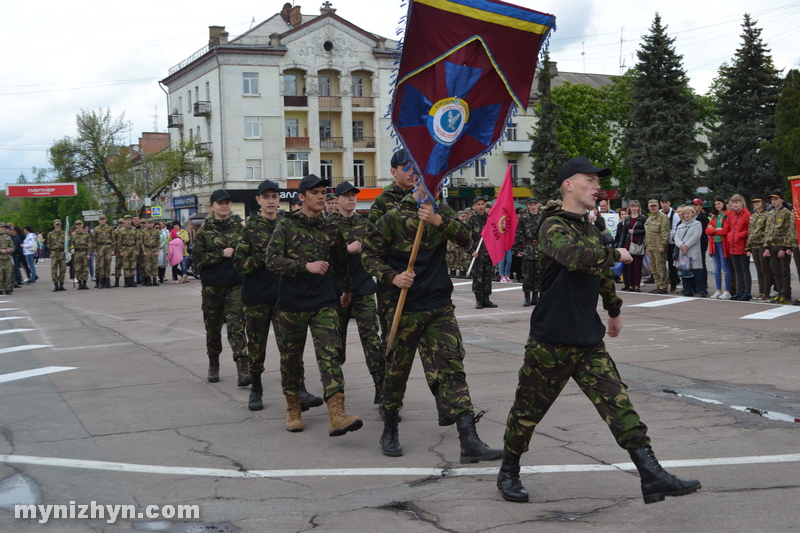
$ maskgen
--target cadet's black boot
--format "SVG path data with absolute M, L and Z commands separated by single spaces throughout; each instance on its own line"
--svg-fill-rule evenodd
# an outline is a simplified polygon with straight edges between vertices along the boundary
M 506 451 L 503 452 L 502 463 L 497 478 L 497 487 L 501 492 L 504 499 L 513 502 L 529 502 L 529 495 L 525 488 L 522 486 L 520 478 L 520 459 L 521 455 L 513 454 Z
M 249 371 L 249 357 L 241 356 L 235 360 L 237 371 L 238 376 L 237 387 L 248 387 L 251 383 L 251 377 Z M 150 278 L 146 278 L 149 283 Z
M 663 470 L 653 452 L 652 448 L 648 445 L 640 448 L 629 449 L 629 454 L 640 475 L 642 492 L 645 504 L 656 503 L 664 500 L 666 496 L 678 496 L 687 494 L 697 491 L 701 486 L 700 482 L 694 479 L 684 480 L 670 474 Z
M 302 412 L 308 411 L 311 407 L 319 407 L 324 403 L 322 398 L 316 396 L 308 392 L 306 389 L 304 382 L 303 381 L 302 389 L 300 393 L 300 406 Z
M 100 288 L 101 288 L 100 283 L 100 279 L 96 277 L 95 278 L 95 289 Z
M 483 309 L 484 307 L 484 299 L 482 294 L 475 293 L 476 300 L 476 304 L 475 308 L 478 309 Z
M 539 303 L 539 293 L 535 291 L 533 293 L 532 291 L 531 304 L 535 306 L 536 305 Z
M 112 288 L 110 281 L 110 277 L 106 277 L 105 280 L 105 287 L 110 289 L 111 288 Z
M 262 399 L 263 395 L 263 389 L 261 377 L 262 377 L 260 373 L 250 372 L 251 384 L 251 390 L 249 398 L 248 409 L 251 411 L 258 411 L 263 409 L 263 403 Z
M 219 354 L 212 354 L 208 354 L 209 363 L 207 381 L 210 383 L 214 383 L 219 382 Z M 126 280 L 127 283 L 127 277 Z
M 526 307 L 531 306 L 530 292 L 526 292 L 528 291 L 524 292 L 524 301 L 523 306 Z
M 144 280 L 143 286 L 152 286 L 151 278 L 149 277 L 145 277 Z
M 61 289 L 59 289 L 59 284 L 58 282 L 54 282 L 54 285 L 55 287 L 53 292 L 57 292 Z
M 374 383 L 375 391 L 373 402 L 373 404 L 378 405 L 380 404 L 381 397 L 381 393 L 380 374 L 375 372 L 372 377 Z
M 489 300 L 489 294 L 484 294 L 483 297 L 483 306 L 487 308 L 497 308 L 498 306 Z
M 119 286 L 119 282 L 120 276 L 115 276 L 115 283 L 113 287 L 116 288 L 120 287 Z
M 457 416 L 456 421 L 461 447 L 460 463 L 475 463 L 481 461 L 488 461 L 500 459 L 503 454 L 503 450 L 499 449 L 492 449 L 480 440 L 475 427 L 476 419 L 474 415 L 467 413 Z
M 383 454 L 390 457 L 398 457 L 403 455 L 403 451 L 399 441 L 398 418 L 398 412 L 385 412 L 384 417 L 384 428 L 383 433 L 380 438 L 380 442 Z
M 159 286 L 158 278 L 157 277 L 153 277 L 151 278 L 152 282 L 152 286 Z
M 63 282 L 59 282 L 58 287 L 59 285 L 59 291 L 65 291 L 68 290 L 64 288 L 64 284 Z
M 78 290 L 89 290 L 89 288 L 87 286 L 87 281 L 85 280 L 79 280 L 79 285 Z

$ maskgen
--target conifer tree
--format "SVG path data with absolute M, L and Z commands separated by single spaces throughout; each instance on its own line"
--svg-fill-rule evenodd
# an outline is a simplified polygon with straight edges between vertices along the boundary
M 772 141 L 765 141 L 763 145 L 764 150 L 775 157 L 780 173 L 784 177 L 800 175 L 800 71 L 793 69 L 787 73 L 777 104 L 774 118 L 775 122 L 776 132 Z
M 532 141 L 531 151 L 533 183 L 532 190 L 539 200 L 545 203 L 551 199 L 558 199 L 559 195 L 556 185 L 556 177 L 559 168 L 568 158 L 558 141 L 558 132 L 560 125 L 558 106 L 551 99 L 551 81 L 553 76 L 549 54 L 545 53 L 538 75 L 538 99 L 536 110 L 538 119 L 533 134 L 528 136 Z

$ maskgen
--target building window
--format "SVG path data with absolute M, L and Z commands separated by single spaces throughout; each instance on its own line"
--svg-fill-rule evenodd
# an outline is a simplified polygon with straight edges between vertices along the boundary
M 258 73 L 250 72 L 243 72 L 243 94 L 250 95 L 259 95 L 258 80 Z
M 507 159 L 507 164 L 511 166 L 511 176 L 512 180 L 516 181 L 518 178 L 518 160 L 514 159 L 509 159 L 508 161 Z
M 193 111 L 192 100 L 192 94 L 190 89 L 188 92 L 187 90 L 188 102 L 188 112 L 190 115 Z
M 333 176 L 333 160 L 328 160 L 324 159 L 320 161 L 320 177 L 326 179 L 331 179 Z
M 205 87 L 206 101 L 210 101 L 211 100 L 210 89 L 210 82 L 206 82 Z
M 182 98 L 180 95 L 178 98 L 178 113 L 182 113 L 183 109 L 182 104 Z
M 285 119 L 285 137 L 299 137 L 299 119 Z
M 331 80 L 330 76 L 318 76 L 318 80 L 319 96 L 331 96 Z
M 326 140 L 332 138 L 332 121 L 328 119 L 321 119 L 319 122 L 319 132 L 321 140 Z
M 196 86 L 195 89 L 195 101 L 198 102 L 200 101 L 199 92 L 199 86 Z
M 309 174 L 309 154 L 305 153 L 287 153 L 287 178 L 301 178 Z
M 352 135 L 354 141 L 359 141 L 363 140 L 364 136 L 364 121 L 358 120 L 360 121 L 352 121 Z
M 246 180 L 261 181 L 261 175 L 262 161 L 259 159 L 246 159 Z
M 366 174 L 366 164 L 365 160 L 354 160 L 354 185 L 361 188 L 366 187 L 365 172 Z
M 509 123 L 506 131 L 507 135 L 507 140 L 510 141 L 517 141 L 517 124 L 513 123 Z
M 359 76 L 352 76 L 352 96 L 357 97 L 363 97 L 363 78 Z
M 284 96 L 297 96 L 297 92 L 298 87 L 297 82 L 297 76 L 293 74 L 284 74 Z
M 254 116 L 244 116 L 245 126 L 245 138 L 261 138 L 260 125 L 260 117 Z
M 474 165 L 475 174 L 475 178 L 483 180 L 486 179 L 486 159 L 481 159 L 476 161 Z

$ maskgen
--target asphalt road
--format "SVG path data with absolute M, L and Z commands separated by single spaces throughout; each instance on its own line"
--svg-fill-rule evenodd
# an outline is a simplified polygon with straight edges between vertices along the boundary
M 623 334 L 607 343 L 651 436 L 656 454 L 670 473 L 702 480 L 699 493 L 644 506 L 635 469 L 581 391 L 571 382 L 535 432 L 521 479 L 531 494 L 530 504 L 505 503 L 494 484 L 499 462 L 460 466 L 457 429 L 436 425 L 436 410 L 418 363 L 413 369 L 399 431 L 404 457 L 384 457 L 377 442 L 383 427 L 372 401 L 373 391 L 354 324 L 350 327 L 345 368 L 347 412 L 364 417 L 362 430 L 332 439 L 324 406 L 304 413 L 305 432 L 285 432 L 277 353 L 272 333 L 268 343 L 263 412 L 247 410 L 248 390 L 236 387 L 235 368 L 226 345 L 219 384 L 207 384 L 199 282 L 150 288 L 52 292 L 47 261 L 39 263 L 40 282 L 0 300 L 0 531 L 164 531 L 168 532 L 283 531 L 587 531 L 794 531 L 800 522 L 800 312 L 769 318 L 771 313 L 800 311 L 799 307 L 623 293 Z M 530 309 L 521 307 L 522 295 L 518 284 L 495 284 L 496 309 L 475 310 L 468 281 L 456 280 L 454 298 L 467 352 L 465 365 L 474 405 L 487 413 L 477 427 L 484 442 L 499 448 L 527 336 Z M 147 518 L 50 519 L 48 523 L 14 517 L 14 503 L 87 505 L 134 505 L 138 514 L 151 505 L 198 505 L 199 519 L 163 521 Z M 321 394 L 310 341 L 304 358 L 310 390 Z

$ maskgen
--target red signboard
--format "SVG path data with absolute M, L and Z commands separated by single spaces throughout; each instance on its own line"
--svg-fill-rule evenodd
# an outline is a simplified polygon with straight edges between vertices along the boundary
M 615 189 L 607 190 L 601 189 L 598 193 L 598 199 L 600 200 L 604 199 L 609 200 L 616 200 L 620 199 L 620 194 L 619 189 Z
M 800 175 L 798 176 L 792 176 L 788 178 L 790 181 L 792 192 L 791 198 L 793 203 L 793 210 L 798 238 L 800 235 Z
M 77 183 L 43 183 L 39 184 L 6 184 L 6 197 L 24 197 L 28 198 L 49 197 L 77 196 Z

